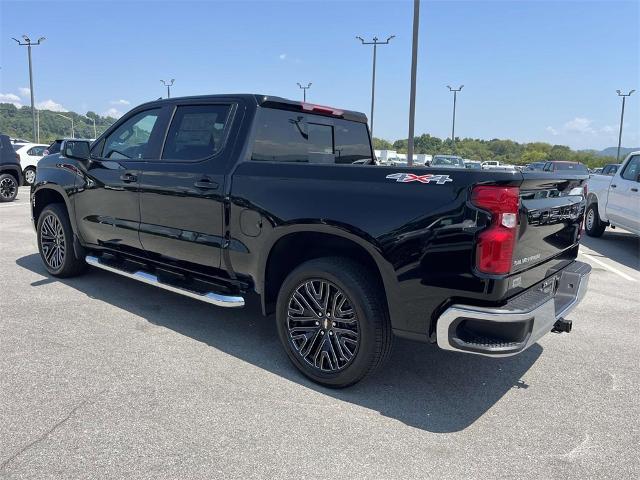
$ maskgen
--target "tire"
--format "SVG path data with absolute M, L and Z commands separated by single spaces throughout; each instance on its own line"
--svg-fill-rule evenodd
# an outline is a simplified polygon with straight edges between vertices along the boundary
M 18 182 L 14 176 L 5 172 L 4 174 L 0 174 L 0 202 L 12 202 L 16 197 L 18 193 Z
M 76 257 L 73 245 L 74 236 L 67 212 L 62 204 L 54 203 L 45 207 L 38 218 L 37 227 L 37 237 L 39 250 L 44 266 L 51 275 L 63 278 L 79 275 L 86 269 L 86 262 L 82 259 Z
M 26 186 L 30 186 L 35 182 L 36 168 L 31 166 L 26 168 L 25 169 L 23 173 L 24 175 L 24 185 Z
M 606 229 L 607 224 L 601 220 L 598 212 L 598 208 L 597 203 L 594 202 L 588 206 L 585 215 L 585 230 L 587 234 L 592 237 L 601 237 Z
M 384 297 L 380 287 L 372 280 L 373 275 L 359 263 L 340 257 L 325 257 L 305 262 L 290 273 L 283 283 L 278 296 L 276 314 L 277 329 L 281 341 L 290 360 L 302 373 L 313 381 L 328 387 L 341 388 L 353 385 L 371 374 L 385 363 L 390 353 L 393 337 Z

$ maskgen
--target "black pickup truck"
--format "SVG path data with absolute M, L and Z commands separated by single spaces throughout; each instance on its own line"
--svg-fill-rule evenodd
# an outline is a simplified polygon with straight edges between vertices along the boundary
M 133 109 L 94 142 L 67 142 L 63 152 L 41 159 L 31 194 L 33 220 L 44 265 L 52 275 L 63 277 L 81 273 L 87 264 L 222 307 L 243 307 L 247 294 L 258 293 L 265 316 L 274 312 L 280 338 L 292 363 L 315 382 L 334 387 L 350 386 L 378 368 L 388 356 L 394 335 L 436 344 L 441 349 L 499 357 L 520 353 L 549 331 L 569 331 L 572 323 L 564 317 L 585 295 L 590 267 L 576 260 L 584 217 L 586 176 L 457 169 L 376 166 L 365 114 L 268 96 L 244 94 L 175 98 L 148 103 Z

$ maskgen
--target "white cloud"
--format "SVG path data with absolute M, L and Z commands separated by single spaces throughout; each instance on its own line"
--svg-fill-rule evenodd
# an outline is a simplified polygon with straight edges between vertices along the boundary
M 287 58 L 287 54 L 286 53 L 282 53 L 279 55 L 279 59 L 281 60 L 285 60 Z
M 62 105 L 50 99 L 44 101 L 36 103 L 36 108 L 42 110 L 47 110 L 59 112 L 67 112 L 68 110 Z
M 23 105 L 20 102 L 20 97 L 14 94 L 10 93 L 0 93 L 0 103 L 10 103 L 14 105 L 19 108 Z
M 118 99 L 120 100 L 114 100 L 110 101 L 110 104 L 113 105 L 130 105 L 130 103 L 128 100 L 122 99 Z
M 124 113 L 120 111 L 115 108 L 110 108 L 102 114 L 104 115 L 102 116 L 107 116 L 115 118 L 118 118 L 122 116 L 123 114 Z
M 18 90 L 20 94 L 21 97 L 25 98 L 30 96 L 30 89 L 26 87 L 19 87 Z
M 559 133 L 556 129 L 551 126 L 547 126 L 546 129 L 551 135 L 555 136 L 559 135 Z
M 563 125 L 563 129 L 568 132 L 571 132 L 587 134 L 593 134 L 595 131 L 591 125 L 593 122 L 587 118 L 581 117 L 575 117 L 575 118 L 567 122 Z

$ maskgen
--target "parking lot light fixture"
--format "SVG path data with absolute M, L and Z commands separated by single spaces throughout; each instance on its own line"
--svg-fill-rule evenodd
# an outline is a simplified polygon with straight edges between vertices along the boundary
M 167 98 L 170 98 L 170 87 L 173 86 L 175 79 L 164 81 L 166 80 L 160 80 L 163 85 L 167 87 Z
M 303 90 L 303 100 L 306 104 L 306 91 L 311 87 L 312 83 L 310 81 L 307 86 L 305 86 L 301 85 L 298 81 L 297 86 L 298 84 L 299 88 Z
M 620 163 L 620 159 L 621 139 L 623 126 L 625 106 L 626 98 L 630 96 L 636 91 L 631 89 L 627 94 L 622 93 L 621 90 L 615 90 L 618 96 L 622 97 L 621 117 L 620 119 L 619 136 L 617 150 L 617 159 L 616 163 Z
M 387 45 L 396 35 L 391 35 L 384 41 L 379 41 L 378 37 L 373 37 L 372 41 L 367 42 L 361 36 L 356 36 L 356 39 L 360 40 L 363 45 L 373 45 L 373 56 L 372 79 L 371 107 L 370 124 L 370 134 L 373 139 L 374 112 L 375 94 L 376 63 L 377 51 L 377 45 Z
M 97 137 L 97 131 L 96 127 L 95 118 L 92 118 L 85 115 L 80 115 L 84 118 L 91 120 L 93 123 L 94 135 L 94 139 L 98 138 Z
M 74 127 L 74 123 L 73 118 L 59 113 L 54 113 L 57 115 L 68 120 L 70 120 L 71 124 L 71 137 L 74 138 L 75 138 Z
M 460 85 L 457 89 L 447 85 L 448 90 L 453 93 L 453 110 L 452 129 L 452 133 L 451 137 L 452 143 L 452 147 L 455 151 L 455 127 L 456 111 L 457 93 L 461 91 L 464 85 Z
M 41 44 L 45 39 L 45 37 L 38 38 L 37 42 L 32 42 L 30 38 L 26 35 L 21 36 L 25 41 L 21 41 L 17 39 L 12 37 L 12 39 L 18 43 L 18 45 L 27 47 L 28 55 L 29 76 L 30 86 L 30 96 L 32 116 L 33 128 L 33 136 L 34 142 L 38 142 L 38 134 L 34 101 L 33 73 L 32 64 L 32 59 L 31 50 L 32 46 L 36 46 Z

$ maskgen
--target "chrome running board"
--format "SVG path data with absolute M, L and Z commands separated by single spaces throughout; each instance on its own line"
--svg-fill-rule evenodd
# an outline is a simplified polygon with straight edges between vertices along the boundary
M 114 273 L 151 285 L 188 297 L 222 307 L 243 307 L 245 304 L 244 298 L 240 296 L 223 295 L 215 292 L 197 292 L 161 282 L 156 275 L 143 271 L 130 272 L 104 263 L 100 258 L 90 255 L 86 255 L 85 260 L 89 265 Z

